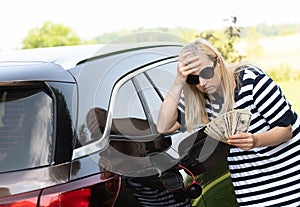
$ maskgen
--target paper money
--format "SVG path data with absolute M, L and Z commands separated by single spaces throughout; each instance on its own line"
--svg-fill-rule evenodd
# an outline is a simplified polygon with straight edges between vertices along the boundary
M 211 121 L 206 127 L 204 132 L 209 136 L 220 141 L 227 143 L 228 137 L 234 134 L 243 133 L 247 132 L 251 121 L 251 117 L 252 115 L 249 109 L 238 109 L 236 110 L 230 111 L 226 113 L 225 113 Z

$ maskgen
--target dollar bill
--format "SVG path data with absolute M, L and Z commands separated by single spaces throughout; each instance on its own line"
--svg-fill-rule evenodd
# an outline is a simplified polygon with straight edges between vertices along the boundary
M 223 114 L 216 118 L 206 125 L 205 132 L 207 135 L 213 138 L 226 143 L 230 135 L 241 133 L 247 132 L 251 121 L 251 117 L 252 115 L 249 109 L 238 109 L 237 110 L 233 110 Z

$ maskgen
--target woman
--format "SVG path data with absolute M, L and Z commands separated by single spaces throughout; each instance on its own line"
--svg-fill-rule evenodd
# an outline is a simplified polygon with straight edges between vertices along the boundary
M 228 137 L 228 144 L 231 145 L 228 160 L 229 167 L 237 199 L 240 206 L 300 206 L 300 126 L 300 120 L 283 94 L 281 90 L 264 71 L 250 64 L 239 64 L 229 67 L 216 49 L 206 41 L 199 39 L 185 46 L 180 53 L 176 79 L 173 84 L 161 107 L 157 127 L 158 131 L 162 133 L 168 133 L 179 128 L 178 113 L 177 107 L 182 91 L 184 92 L 185 106 L 185 117 L 186 127 L 190 131 L 202 124 L 206 124 L 211 120 L 223 113 L 236 109 L 249 109 L 252 114 L 251 122 L 247 133 L 234 134 Z

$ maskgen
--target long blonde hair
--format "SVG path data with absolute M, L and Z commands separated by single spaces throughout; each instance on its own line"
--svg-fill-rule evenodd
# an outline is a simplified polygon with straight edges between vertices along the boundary
M 224 113 L 228 111 L 232 110 L 234 102 L 234 91 L 235 81 L 234 70 L 230 68 L 226 65 L 223 57 L 218 50 L 205 40 L 201 39 L 198 39 L 186 45 L 183 49 L 186 47 L 196 47 L 199 51 L 203 53 L 212 61 L 217 60 L 220 65 L 221 69 L 220 71 L 221 75 L 221 85 L 223 94 L 224 102 L 220 114 Z M 186 84 L 184 88 L 185 107 L 185 111 L 186 115 L 185 114 L 186 123 L 188 131 L 192 131 L 194 128 L 204 124 L 207 124 L 209 121 L 208 115 L 206 111 L 205 104 L 205 94 L 200 91 L 193 85 Z

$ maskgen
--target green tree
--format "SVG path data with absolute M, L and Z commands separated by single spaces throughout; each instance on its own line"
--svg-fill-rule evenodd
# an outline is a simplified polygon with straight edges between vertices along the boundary
M 50 21 L 46 21 L 41 27 L 37 27 L 33 29 L 31 29 L 26 37 L 22 40 L 23 49 L 34 48 L 50 47 L 57 46 L 76 45 L 81 43 L 81 39 L 74 33 L 70 27 L 65 26 L 61 24 L 55 24 Z
M 245 56 L 240 55 L 236 48 L 235 49 L 235 45 L 240 38 L 241 29 L 240 28 L 236 26 L 237 18 L 236 16 L 233 16 L 229 18 L 231 19 L 225 21 L 230 21 L 231 25 L 224 30 L 222 31 L 210 31 L 202 32 L 198 35 L 196 37 L 204 38 L 217 48 L 223 56 L 226 61 L 230 63 L 238 62 L 242 60 Z
M 124 29 L 113 32 L 101 34 L 94 39 L 94 42 L 102 44 L 105 44 L 118 41 L 136 42 L 147 41 L 171 41 L 172 37 L 170 36 L 172 36 L 178 41 L 185 43 L 189 42 L 194 40 L 196 35 L 200 32 L 199 31 L 195 29 L 186 28 L 182 27 L 168 28 L 157 27 L 159 28 L 140 28 L 133 30 L 128 30 Z M 168 34 L 171 39 L 168 39 Z

